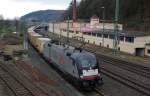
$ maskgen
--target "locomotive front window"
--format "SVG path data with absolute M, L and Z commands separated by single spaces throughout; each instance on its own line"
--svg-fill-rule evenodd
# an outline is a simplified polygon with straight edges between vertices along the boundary
M 97 65 L 96 60 L 94 57 L 82 56 L 84 57 L 80 57 L 79 59 L 79 63 L 81 67 L 92 67 L 97 66 L 96 63 Z
M 82 60 L 81 62 L 81 66 L 84 67 L 88 67 L 95 66 L 95 63 L 94 65 L 90 62 L 86 60 Z

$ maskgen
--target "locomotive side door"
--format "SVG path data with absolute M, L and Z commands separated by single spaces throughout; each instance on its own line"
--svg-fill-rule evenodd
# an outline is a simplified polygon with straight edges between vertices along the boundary
M 77 79 L 79 76 L 79 75 L 76 62 L 73 60 L 72 61 L 73 70 L 73 74 Z
M 48 45 L 51 43 L 46 43 L 42 46 L 44 46 L 44 50 L 43 53 L 47 60 L 48 59 L 49 61 L 50 57 L 50 50 L 51 46 Z

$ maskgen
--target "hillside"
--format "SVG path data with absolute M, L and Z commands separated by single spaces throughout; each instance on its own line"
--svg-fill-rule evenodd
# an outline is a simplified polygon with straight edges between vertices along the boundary
M 119 21 L 125 25 L 125 29 L 128 30 L 135 30 L 150 31 L 150 0 L 120 0 L 120 16 Z M 105 18 L 108 20 L 114 20 L 115 8 L 115 0 L 82 0 L 78 6 L 77 9 L 78 7 L 77 13 L 78 11 L 78 19 L 80 19 L 89 20 L 91 16 L 96 15 L 100 17 L 100 19 L 102 19 L 103 9 L 101 7 L 105 6 Z M 68 14 L 71 16 L 69 12 L 72 12 L 70 11 L 69 11 L 71 6 L 68 8 L 69 10 L 65 13 Z
M 30 21 L 47 22 L 53 21 L 60 20 L 62 15 L 64 12 L 63 10 L 41 10 L 39 11 L 32 12 L 21 17 L 21 20 Z

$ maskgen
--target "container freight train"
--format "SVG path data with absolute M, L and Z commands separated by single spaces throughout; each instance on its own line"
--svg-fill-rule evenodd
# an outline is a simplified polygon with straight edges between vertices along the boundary
M 82 50 L 78 48 L 75 48 L 70 46 L 59 44 L 59 42 L 52 42 L 54 41 L 48 38 L 43 38 L 42 35 L 38 34 L 39 33 L 29 31 L 28 33 L 28 37 L 30 42 L 38 52 L 40 52 L 44 58 L 48 61 L 50 61 L 50 64 L 54 64 L 52 65 L 58 68 L 57 69 L 65 74 L 69 75 L 72 79 L 73 80 L 82 87 L 94 87 L 98 85 L 102 84 L 102 78 L 100 74 L 100 71 L 98 62 L 96 59 L 95 55 L 86 51 Z

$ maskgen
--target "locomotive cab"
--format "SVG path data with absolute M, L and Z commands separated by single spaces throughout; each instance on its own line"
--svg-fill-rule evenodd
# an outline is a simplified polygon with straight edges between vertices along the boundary
M 75 56 L 77 57 L 74 59 L 76 59 L 74 63 L 76 63 L 76 64 L 78 68 L 79 77 L 79 81 L 82 87 L 83 86 L 85 87 L 90 86 L 95 86 L 101 84 L 102 84 L 102 78 L 100 74 L 99 65 L 97 61 L 95 56 L 93 54 L 85 53 L 77 53 L 79 54 Z

